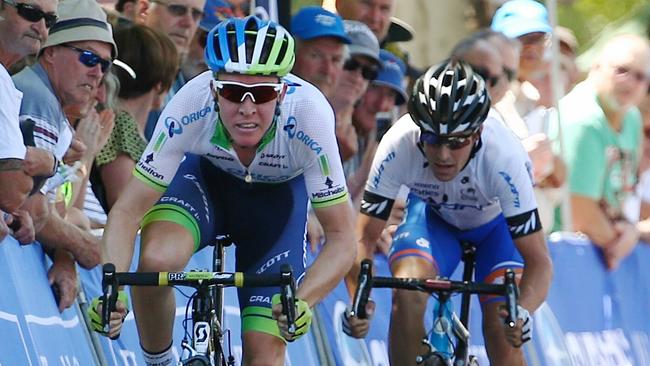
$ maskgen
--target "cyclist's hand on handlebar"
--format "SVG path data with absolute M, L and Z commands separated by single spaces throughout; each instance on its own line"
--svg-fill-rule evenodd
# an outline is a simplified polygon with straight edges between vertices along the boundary
M 296 317 L 295 322 L 296 330 L 294 334 L 289 334 L 288 328 L 287 317 L 283 312 L 280 294 L 275 294 L 272 298 L 272 316 L 277 322 L 280 333 L 283 338 L 289 342 L 292 342 L 299 338 L 303 335 L 308 332 L 312 321 L 312 311 L 306 301 L 296 298 Z
M 369 299 L 367 303 L 365 308 L 366 310 L 367 318 L 363 319 L 356 316 L 351 315 L 351 309 L 348 307 L 345 311 L 342 318 L 342 328 L 344 333 L 349 336 L 356 338 L 364 338 L 367 334 L 369 330 L 371 321 L 375 311 L 375 302 Z
M 95 297 L 92 301 L 90 306 L 87 310 L 87 314 L 90 319 L 92 328 L 95 331 L 110 338 L 116 338 L 120 334 L 122 325 L 129 312 L 128 305 L 128 298 L 126 292 L 119 290 L 115 311 L 111 312 L 109 322 L 110 326 L 110 330 L 108 333 L 104 332 L 103 327 L 102 319 L 101 317 L 103 304 L 100 297 Z
M 505 335 L 508 342 L 514 347 L 518 348 L 528 341 L 532 339 L 533 320 L 528 311 L 520 305 L 517 305 L 517 321 L 515 327 L 510 327 L 506 322 L 508 314 L 507 309 L 505 305 L 501 305 L 499 308 L 499 315 L 504 321 Z

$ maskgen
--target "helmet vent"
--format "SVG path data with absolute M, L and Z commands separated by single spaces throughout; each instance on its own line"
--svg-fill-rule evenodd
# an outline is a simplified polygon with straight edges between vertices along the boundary
M 238 48 L 237 41 L 237 36 L 231 36 L 227 38 L 228 53 L 232 61 L 236 63 L 239 62 L 239 57 L 237 49 Z M 229 23 L 226 28 L 226 35 L 231 35 L 229 34 L 236 35 L 236 31 L 235 27 L 233 23 Z

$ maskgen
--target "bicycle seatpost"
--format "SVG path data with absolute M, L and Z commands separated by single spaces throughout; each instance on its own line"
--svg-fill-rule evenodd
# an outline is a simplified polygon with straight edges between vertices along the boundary
M 368 259 L 365 259 L 361 262 L 358 280 L 358 286 L 355 292 L 352 307 L 350 314 L 351 316 L 355 316 L 361 319 L 367 319 L 366 307 L 372 286 L 372 261 Z
M 288 264 L 283 264 L 281 267 L 281 275 L 283 284 L 281 288 L 281 301 L 284 315 L 287 317 L 288 329 L 289 334 L 294 335 L 296 331 L 296 327 L 295 323 L 296 317 L 295 284 L 295 280 L 293 277 L 292 267 Z
M 109 320 L 110 322 L 110 314 L 115 310 L 118 293 L 118 288 L 117 278 L 115 274 L 116 270 L 115 266 L 111 263 L 106 263 L 103 266 L 102 291 L 103 289 L 102 302 L 102 315 L 101 313 L 102 321 L 103 331 L 108 333 L 110 329 Z M 110 338 L 114 340 L 120 337 L 119 335 Z

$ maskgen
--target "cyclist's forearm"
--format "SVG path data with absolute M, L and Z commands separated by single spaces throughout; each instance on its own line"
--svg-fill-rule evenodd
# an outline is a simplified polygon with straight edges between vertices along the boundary
M 341 280 L 344 274 L 348 272 L 356 255 L 356 251 L 352 243 L 352 237 L 346 238 L 346 235 L 334 235 L 327 233 L 327 243 L 323 247 L 316 260 L 308 269 L 305 278 L 303 282 L 297 291 L 297 297 L 306 301 L 312 307 L 322 300 Z
M 135 238 L 141 221 L 141 217 L 135 217 L 127 211 L 114 207 L 110 212 L 102 241 L 102 258 L 104 263 L 114 263 L 118 272 L 123 272 L 129 269 L 133 254 L 135 243 Z
M 519 285 L 520 291 L 519 304 L 531 312 L 536 310 L 546 298 L 550 285 L 553 274 L 553 268 L 544 237 L 540 230 L 537 232 L 516 240 L 517 246 L 523 257 L 525 264 L 523 276 Z

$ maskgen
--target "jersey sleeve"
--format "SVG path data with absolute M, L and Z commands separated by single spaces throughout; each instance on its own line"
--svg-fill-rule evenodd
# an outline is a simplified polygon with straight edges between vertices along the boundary
M 191 117 L 203 112 L 205 108 L 205 98 L 197 97 L 197 94 L 202 95 L 206 94 L 199 88 L 209 88 L 209 84 L 204 85 L 198 76 L 193 82 L 188 83 L 174 96 L 161 113 L 151 138 L 144 152 L 137 163 L 133 173 L 135 177 L 159 192 L 163 192 L 171 182 L 185 154 L 191 151 L 202 134 L 207 119 L 197 120 Z
M 492 156 L 501 157 L 487 160 L 481 168 L 485 170 L 484 174 L 488 177 L 487 182 L 491 191 L 491 195 L 498 198 L 501 209 L 508 223 L 511 235 L 514 238 L 525 236 L 542 229 L 536 203 L 532 173 L 532 164 L 520 141 L 509 131 L 504 131 L 508 133 L 497 134 L 491 133 L 487 136 L 483 135 L 484 141 L 488 139 L 493 140 L 487 143 L 486 149 L 502 150 L 488 153 Z
M 305 158 L 304 178 L 311 203 L 314 208 L 326 207 L 348 201 L 348 192 L 335 134 L 335 119 L 333 111 L 326 99 L 319 93 L 313 93 L 311 97 L 300 100 L 300 105 L 295 107 L 295 115 L 289 116 L 286 125 L 292 127 L 286 132 L 292 134 L 293 145 L 297 155 Z
M 420 153 L 417 149 L 417 135 L 409 116 L 405 115 L 392 126 L 383 137 L 377 149 L 366 184 L 360 210 L 364 214 L 384 220 L 388 219 L 395 199 L 400 191 L 401 186 L 408 183 L 409 170 L 413 168 L 413 162 L 417 160 L 412 156 L 413 152 Z
M 22 94 L 14 88 L 12 80 L 7 76 L 0 75 L 0 104 L 3 108 L 0 108 L 0 136 L 3 136 L 3 140 L 0 144 L 0 159 L 6 159 L 10 158 L 19 159 L 24 159 L 26 151 L 21 131 L 20 131 L 18 118 L 20 110 L 20 106 L 22 98 Z M 0 73 L 4 71 L 0 69 Z
M 365 190 L 371 193 L 392 199 L 396 198 L 402 184 L 406 184 L 406 178 L 409 174 L 409 169 L 413 169 L 413 151 L 418 152 L 417 147 L 416 135 L 414 131 L 411 127 L 410 117 L 406 114 L 392 127 L 388 131 L 384 136 L 379 144 L 372 163 L 368 178 L 366 182 Z

